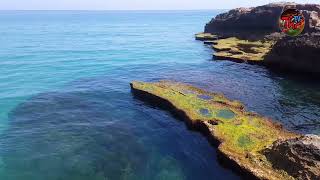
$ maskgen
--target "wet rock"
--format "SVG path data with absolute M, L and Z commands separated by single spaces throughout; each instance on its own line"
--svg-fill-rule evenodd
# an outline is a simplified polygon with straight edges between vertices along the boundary
M 213 40 L 207 40 L 203 42 L 205 43 L 204 44 L 210 45 L 215 44 L 215 41 Z
M 153 83 L 137 82 L 132 82 L 131 86 L 133 94 L 143 100 L 164 108 L 170 111 L 185 121 L 188 126 L 203 133 L 214 144 L 218 145 L 218 153 L 223 162 L 246 175 L 260 179 L 268 179 L 272 180 L 285 179 L 294 179 L 284 170 L 274 168 L 266 158 L 263 153 L 266 147 L 270 147 L 274 141 L 281 140 L 290 139 L 301 136 L 294 133 L 288 132 L 276 123 L 267 118 L 245 111 L 244 107 L 240 102 L 227 99 L 222 94 L 209 92 L 203 90 L 186 84 L 168 81 L 162 81 Z M 199 97 L 210 97 L 209 101 Z M 193 94 L 187 94 L 183 92 L 193 91 Z
M 274 168 L 285 170 L 288 174 L 298 179 L 308 179 L 313 180 L 320 179 L 320 137 L 315 135 L 307 135 L 302 137 L 292 139 L 284 141 L 277 141 L 268 149 L 264 153 L 269 161 L 271 162 Z
M 215 51 L 213 55 L 214 59 L 230 60 L 238 62 L 249 62 L 262 64 L 274 69 L 279 69 L 283 71 L 302 72 L 312 74 L 320 74 L 320 63 L 319 59 L 320 55 L 320 5 L 316 4 L 300 4 L 283 2 L 285 3 L 273 3 L 261 6 L 250 8 L 238 8 L 218 15 L 205 25 L 205 29 L 203 34 L 215 34 L 215 39 L 212 46 Z M 278 24 L 280 13 L 287 8 L 296 8 L 302 11 L 305 18 L 305 28 L 301 35 L 297 37 L 289 37 L 280 32 Z M 241 48 L 241 44 L 249 44 L 250 48 Z
M 221 60 L 230 59 L 228 60 L 233 60 L 237 62 L 240 62 L 259 63 L 263 61 L 265 56 L 269 53 L 274 43 L 274 41 L 251 41 L 240 39 L 233 37 L 229 38 L 216 40 L 212 47 L 215 51 L 213 55 L 216 59 Z
M 270 67 L 288 71 L 294 71 L 312 73 L 316 73 L 316 74 L 320 73 L 320 34 L 304 34 L 297 37 L 291 37 L 287 36 L 277 41 L 270 52 L 265 56 L 264 60 L 266 65 Z
M 319 21 L 320 5 L 312 4 L 306 4 L 284 3 L 272 3 L 266 5 L 250 8 L 240 8 L 234 9 L 222 14 L 218 15 L 209 22 L 205 27 L 205 33 L 209 33 L 220 34 L 231 36 L 243 36 L 248 38 L 253 36 L 266 35 L 275 32 L 279 32 L 278 20 L 281 13 L 287 6 L 294 7 L 302 11 L 307 21 L 304 33 L 309 33 L 317 31 L 320 27 Z

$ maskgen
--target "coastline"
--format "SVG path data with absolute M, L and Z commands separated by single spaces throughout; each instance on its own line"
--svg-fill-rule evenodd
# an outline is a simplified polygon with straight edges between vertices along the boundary
M 273 3 L 261 6 L 249 8 L 241 8 L 233 9 L 227 12 L 218 15 L 205 25 L 204 32 L 195 35 L 195 39 L 210 45 L 213 50 L 213 58 L 217 60 L 227 60 L 246 63 L 263 65 L 271 69 L 279 69 L 285 72 L 293 72 L 313 75 L 314 74 L 320 74 L 320 62 L 318 61 L 320 45 L 319 41 L 320 37 L 320 5 L 314 4 L 305 4 L 287 3 Z M 306 20 L 304 31 L 298 36 L 291 37 L 280 31 L 278 25 L 279 16 L 285 6 L 296 7 L 301 11 Z
M 225 129 L 222 134 L 218 132 L 220 128 L 231 122 L 221 119 L 215 116 L 211 117 L 213 119 L 208 119 L 204 116 L 199 119 L 197 115 L 194 115 L 194 107 L 186 108 L 188 107 L 177 102 L 177 100 L 184 104 L 187 103 L 182 100 L 192 98 L 191 102 L 198 102 L 197 98 L 193 99 L 193 95 L 188 95 L 183 92 L 188 91 L 193 91 L 198 94 L 198 97 L 203 95 L 210 96 L 213 98 L 218 96 L 220 100 L 211 100 L 206 107 L 207 108 L 219 109 L 220 105 L 216 106 L 217 102 L 223 102 L 224 106 L 231 108 L 235 112 L 237 108 L 244 108 L 241 104 L 224 98 L 223 95 L 213 94 L 194 87 L 192 86 L 176 82 L 164 81 L 153 83 L 132 82 L 130 85 L 133 94 L 140 99 L 169 111 L 187 124 L 189 128 L 199 131 L 207 137 L 208 141 L 218 148 L 219 156 L 223 164 L 225 164 L 241 174 L 245 177 L 252 179 L 294 179 L 290 174 L 289 176 L 285 170 L 276 169 L 269 163 L 274 164 L 264 155 L 264 151 L 272 151 L 275 142 L 285 143 L 291 139 L 295 139 L 304 136 L 289 132 L 282 128 L 280 124 L 276 123 L 272 120 L 260 116 L 255 114 L 247 113 L 244 109 L 242 113 L 246 116 L 252 116 L 262 120 L 258 122 L 265 124 L 257 129 L 267 126 L 268 132 L 270 134 L 277 134 L 267 145 L 256 151 L 250 148 L 245 151 L 245 154 L 241 153 L 243 151 L 234 151 L 229 141 L 232 139 L 227 140 L 225 136 L 229 130 Z M 241 122 L 234 122 L 234 128 L 246 122 L 245 121 Z M 250 134 L 250 139 L 255 137 L 256 135 L 251 134 L 250 131 L 244 133 Z M 259 139 L 258 137 L 257 145 L 266 140 Z M 305 169 L 304 168 L 305 173 L 312 173 Z M 262 133 L 257 136 L 262 138 Z M 249 127 L 254 125 L 248 123 Z M 256 132 L 264 132 L 259 130 Z M 169 95 L 173 93 L 174 95 Z M 277 154 L 281 152 L 276 152 Z

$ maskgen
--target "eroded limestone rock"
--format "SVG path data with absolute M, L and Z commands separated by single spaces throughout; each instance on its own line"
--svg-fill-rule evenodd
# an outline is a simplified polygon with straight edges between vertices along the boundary
M 216 59 L 222 59 L 222 60 L 226 59 L 238 61 L 240 62 L 245 61 L 249 62 L 258 63 L 264 60 L 264 58 L 271 50 L 274 43 L 274 41 L 254 41 L 244 40 L 233 37 L 232 38 L 220 39 L 215 41 L 212 46 L 215 51 L 213 55 Z
M 266 65 L 275 68 L 288 71 L 300 72 L 304 72 L 318 74 L 320 73 L 320 34 L 304 34 L 297 37 L 285 37 L 277 41 L 274 45 L 269 53 L 264 57 L 264 61 Z
M 275 141 L 291 139 L 296 137 L 300 137 L 300 135 L 286 131 L 278 124 L 268 118 L 246 111 L 244 107 L 240 102 L 227 99 L 221 94 L 208 92 L 186 84 L 176 82 L 164 81 L 154 83 L 134 82 L 131 83 L 132 92 L 138 97 L 153 104 L 169 110 L 178 116 L 183 120 L 191 127 L 200 131 L 208 137 L 208 139 L 214 141 L 218 146 L 218 150 L 221 157 L 232 166 L 259 179 L 268 179 L 272 180 L 287 179 L 294 179 L 285 170 L 274 168 L 270 162 L 263 153 L 266 148 L 271 146 Z
M 308 180 L 313 180 L 320 179 L 320 137 L 315 135 L 307 135 L 302 137 L 291 139 L 284 141 L 278 141 L 274 142 L 272 146 L 264 151 L 264 153 L 269 161 L 271 162 L 274 168 L 279 169 L 285 170 L 289 174 L 294 177 L 298 179 L 305 180 L 310 179 Z
M 278 20 L 281 13 L 287 6 L 294 7 L 302 11 L 307 21 L 304 33 L 309 33 L 317 31 L 318 28 L 320 28 L 319 23 L 320 5 L 314 4 L 299 4 L 287 2 L 281 3 L 273 3 L 261 6 L 250 8 L 239 8 L 231 10 L 225 13 L 219 14 L 208 23 L 205 27 L 205 33 L 212 33 L 220 35 L 221 34 L 232 36 L 241 35 L 247 35 L 248 37 L 253 34 L 257 35 L 261 33 L 266 35 L 275 32 L 279 32 Z
M 240 62 L 250 62 L 262 64 L 274 69 L 280 69 L 284 71 L 289 71 L 316 74 L 320 74 L 320 47 L 319 42 L 320 38 L 320 5 L 316 4 L 300 4 L 284 2 L 285 3 L 274 3 L 251 8 L 238 8 L 218 15 L 214 18 L 205 26 L 205 30 L 203 34 L 215 34 L 216 39 L 212 46 L 216 51 L 212 54 L 216 59 L 233 60 Z M 305 18 L 305 28 L 302 34 L 296 37 L 288 37 L 281 33 L 278 25 L 279 17 L 282 11 L 289 7 L 301 10 Z M 245 44 L 248 48 L 241 48 L 243 42 L 250 42 Z

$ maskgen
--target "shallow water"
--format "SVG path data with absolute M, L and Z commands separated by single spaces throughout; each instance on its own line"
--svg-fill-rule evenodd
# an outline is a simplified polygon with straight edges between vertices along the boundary
M 230 120 L 234 118 L 236 114 L 232 111 L 229 109 L 226 109 L 218 111 L 217 116 L 218 117 L 220 117 L 224 119 Z
M 272 73 L 263 67 L 224 61 L 211 61 L 212 50 L 201 43 L 194 40 L 193 34 L 203 30 L 203 26 L 217 11 L 124 12 L 86 12 L 68 11 L 6 12 L 2 11 L 0 15 L 0 121 L 1 128 L 0 149 L 0 179 L 14 180 L 27 179 L 39 180 L 124 179 L 240 179 L 237 175 L 219 164 L 216 157 L 216 150 L 198 133 L 188 130 L 182 122 L 177 120 L 169 113 L 148 105 L 133 97 L 130 91 L 129 82 L 133 80 L 152 81 L 167 79 L 182 81 L 213 91 L 225 93 L 228 97 L 244 102 L 248 109 L 279 120 L 288 128 L 299 132 L 320 134 L 320 84 L 304 79 Z

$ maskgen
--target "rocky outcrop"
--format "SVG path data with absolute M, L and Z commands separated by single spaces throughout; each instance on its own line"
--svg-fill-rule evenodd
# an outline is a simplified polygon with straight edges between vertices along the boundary
M 320 5 L 314 4 L 277 3 L 251 8 L 238 8 L 218 15 L 209 22 L 205 27 L 205 33 L 208 37 L 210 34 L 219 38 L 206 44 L 213 44 L 212 48 L 216 50 L 213 55 L 215 59 L 230 60 L 235 60 L 238 62 L 246 62 L 266 65 L 271 68 L 281 69 L 287 71 L 312 73 L 319 74 L 320 72 L 320 15 Z M 279 16 L 284 9 L 293 7 L 301 10 L 305 18 L 305 28 L 302 34 L 297 37 L 289 37 L 280 32 L 278 24 Z M 243 44 L 244 41 L 247 41 L 251 48 L 242 49 L 238 44 Z M 226 48 L 221 51 L 217 48 L 217 44 L 221 47 L 230 47 Z M 228 43 L 230 38 L 234 38 L 232 43 Z M 253 49 L 262 50 L 258 52 L 253 52 Z
M 274 168 L 279 169 L 285 170 L 288 174 L 298 179 L 305 180 L 311 180 L 320 179 L 320 137 L 313 135 L 308 135 L 301 137 L 283 141 L 278 141 L 274 142 L 272 146 L 264 151 L 264 153 L 269 161 L 272 163 Z
M 265 56 L 264 61 L 266 65 L 270 67 L 275 68 L 282 70 L 298 72 L 304 72 L 318 74 L 320 73 L 320 34 L 304 34 L 297 37 L 285 37 L 277 41 L 269 53 Z
M 269 53 L 272 47 L 274 42 L 265 40 L 266 41 L 254 41 L 242 40 L 235 37 L 230 37 L 232 38 L 227 38 L 214 41 L 212 47 L 215 51 L 214 55 L 213 55 L 215 59 L 227 59 L 232 60 L 238 62 L 242 62 L 244 61 L 250 63 L 261 63 L 264 59 L 264 58 L 268 52 Z
M 303 161 L 297 161 L 291 164 L 304 171 L 297 173 L 292 173 L 291 169 L 287 169 L 286 166 L 283 167 L 277 162 L 278 156 L 284 156 L 282 148 L 278 148 L 277 143 L 282 144 L 282 142 L 292 144 L 291 141 L 300 140 L 301 135 L 289 132 L 282 128 L 282 126 L 268 118 L 246 111 L 244 107 L 240 102 L 227 99 L 222 94 L 209 92 L 203 90 L 186 84 L 168 81 L 161 81 L 153 83 L 137 82 L 132 82 L 131 86 L 133 94 L 140 99 L 168 110 L 175 114 L 178 117 L 185 121 L 188 126 L 201 132 L 214 144 L 218 146 L 219 158 L 230 167 L 232 167 L 239 172 L 259 179 L 282 180 L 299 178 L 305 176 L 315 177 L 319 178 L 320 170 L 317 163 L 311 164 L 308 160 L 312 162 L 320 157 L 316 150 L 306 141 L 300 146 L 305 150 L 309 149 L 308 154 L 305 154 Z M 291 163 L 292 158 L 288 156 L 288 158 L 283 157 L 281 163 L 288 165 Z M 301 153 L 302 150 L 296 153 Z M 313 172 L 314 176 L 311 176 Z
M 320 12 L 320 5 L 312 4 L 306 4 L 284 3 L 274 3 L 266 5 L 250 8 L 240 8 L 234 9 L 222 14 L 218 15 L 209 22 L 205 27 L 205 33 L 222 34 L 231 36 L 236 35 L 250 36 L 251 34 L 258 35 L 262 34 L 266 35 L 275 32 L 279 32 L 278 20 L 280 15 L 284 8 L 290 7 L 294 7 L 302 11 L 306 19 L 306 24 L 304 33 L 309 33 L 317 31 L 320 27 L 320 20 L 319 16 Z
M 306 20 L 306 24 L 304 32 L 308 33 L 319 32 L 320 30 L 320 11 L 303 11 L 303 14 L 307 21 Z

